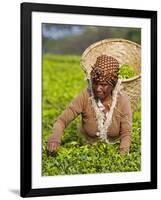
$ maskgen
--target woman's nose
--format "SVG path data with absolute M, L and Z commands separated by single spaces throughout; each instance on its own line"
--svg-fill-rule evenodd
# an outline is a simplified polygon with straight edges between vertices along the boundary
M 102 90 L 102 86 L 100 85 L 97 86 L 97 91 L 101 91 Z

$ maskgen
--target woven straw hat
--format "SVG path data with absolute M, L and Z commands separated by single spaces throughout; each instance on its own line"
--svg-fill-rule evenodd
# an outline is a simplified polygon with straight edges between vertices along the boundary
M 100 41 L 93 44 L 86 49 L 82 55 L 80 63 L 82 68 L 86 74 L 87 79 L 90 79 L 90 73 L 92 69 L 92 66 L 95 64 L 97 57 L 103 54 L 110 56 L 114 58 L 118 61 L 120 65 L 126 64 L 132 67 L 136 73 L 138 75 L 132 78 L 122 80 L 123 89 L 126 91 L 130 98 L 131 102 L 132 112 L 136 109 L 138 102 L 140 98 L 141 88 L 141 74 L 140 76 L 141 70 L 141 46 L 131 41 L 123 39 L 106 39 L 101 41 Z

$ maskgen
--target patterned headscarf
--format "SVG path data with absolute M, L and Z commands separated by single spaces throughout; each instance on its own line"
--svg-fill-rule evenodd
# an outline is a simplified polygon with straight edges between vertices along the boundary
M 91 74 L 91 78 L 96 81 L 101 82 L 106 82 L 113 86 L 115 86 L 117 82 L 118 78 L 118 76 L 119 64 L 117 60 L 111 56 L 103 55 L 102 55 L 98 57 L 97 58 L 96 62 L 92 68 Z

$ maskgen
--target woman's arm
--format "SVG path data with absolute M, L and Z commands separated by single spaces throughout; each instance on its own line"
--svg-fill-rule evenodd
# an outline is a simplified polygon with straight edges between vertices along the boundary
M 83 112 L 83 108 L 85 103 L 85 94 L 86 90 L 83 90 L 77 97 L 73 99 L 71 103 L 69 105 L 57 119 L 54 124 L 53 126 L 52 135 L 49 137 L 48 142 L 47 148 L 49 152 L 56 150 L 56 149 L 60 144 L 64 129 L 68 126 L 68 124 L 76 118 L 79 114 Z
M 122 111 L 121 116 L 120 133 L 121 138 L 120 147 L 120 154 L 123 154 L 121 155 L 128 153 L 130 148 L 131 141 L 132 135 L 132 114 L 130 100 L 128 96 L 129 95 L 124 94 L 123 96 L 124 98 L 122 100 Z

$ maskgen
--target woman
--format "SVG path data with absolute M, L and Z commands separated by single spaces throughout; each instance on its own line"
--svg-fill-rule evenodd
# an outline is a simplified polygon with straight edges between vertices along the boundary
M 132 114 L 130 102 L 129 98 L 125 92 L 121 91 L 121 82 L 118 78 L 119 63 L 116 59 L 110 56 L 106 55 L 102 55 L 97 58 L 95 65 L 92 68 L 90 75 L 89 83 L 89 87 L 83 90 L 70 104 L 58 118 L 54 124 L 53 128 L 53 132 L 48 140 L 47 149 L 49 153 L 55 152 L 59 146 L 61 142 L 61 138 L 63 131 L 68 125 L 74 119 L 80 114 L 82 115 L 82 120 L 81 131 L 91 143 L 98 140 L 108 143 L 115 141 L 116 139 L 120 139 L 120 146 L 119 150 L 122 156 L 123 155 L 129 152 L 131 142 L 132 126 Z

